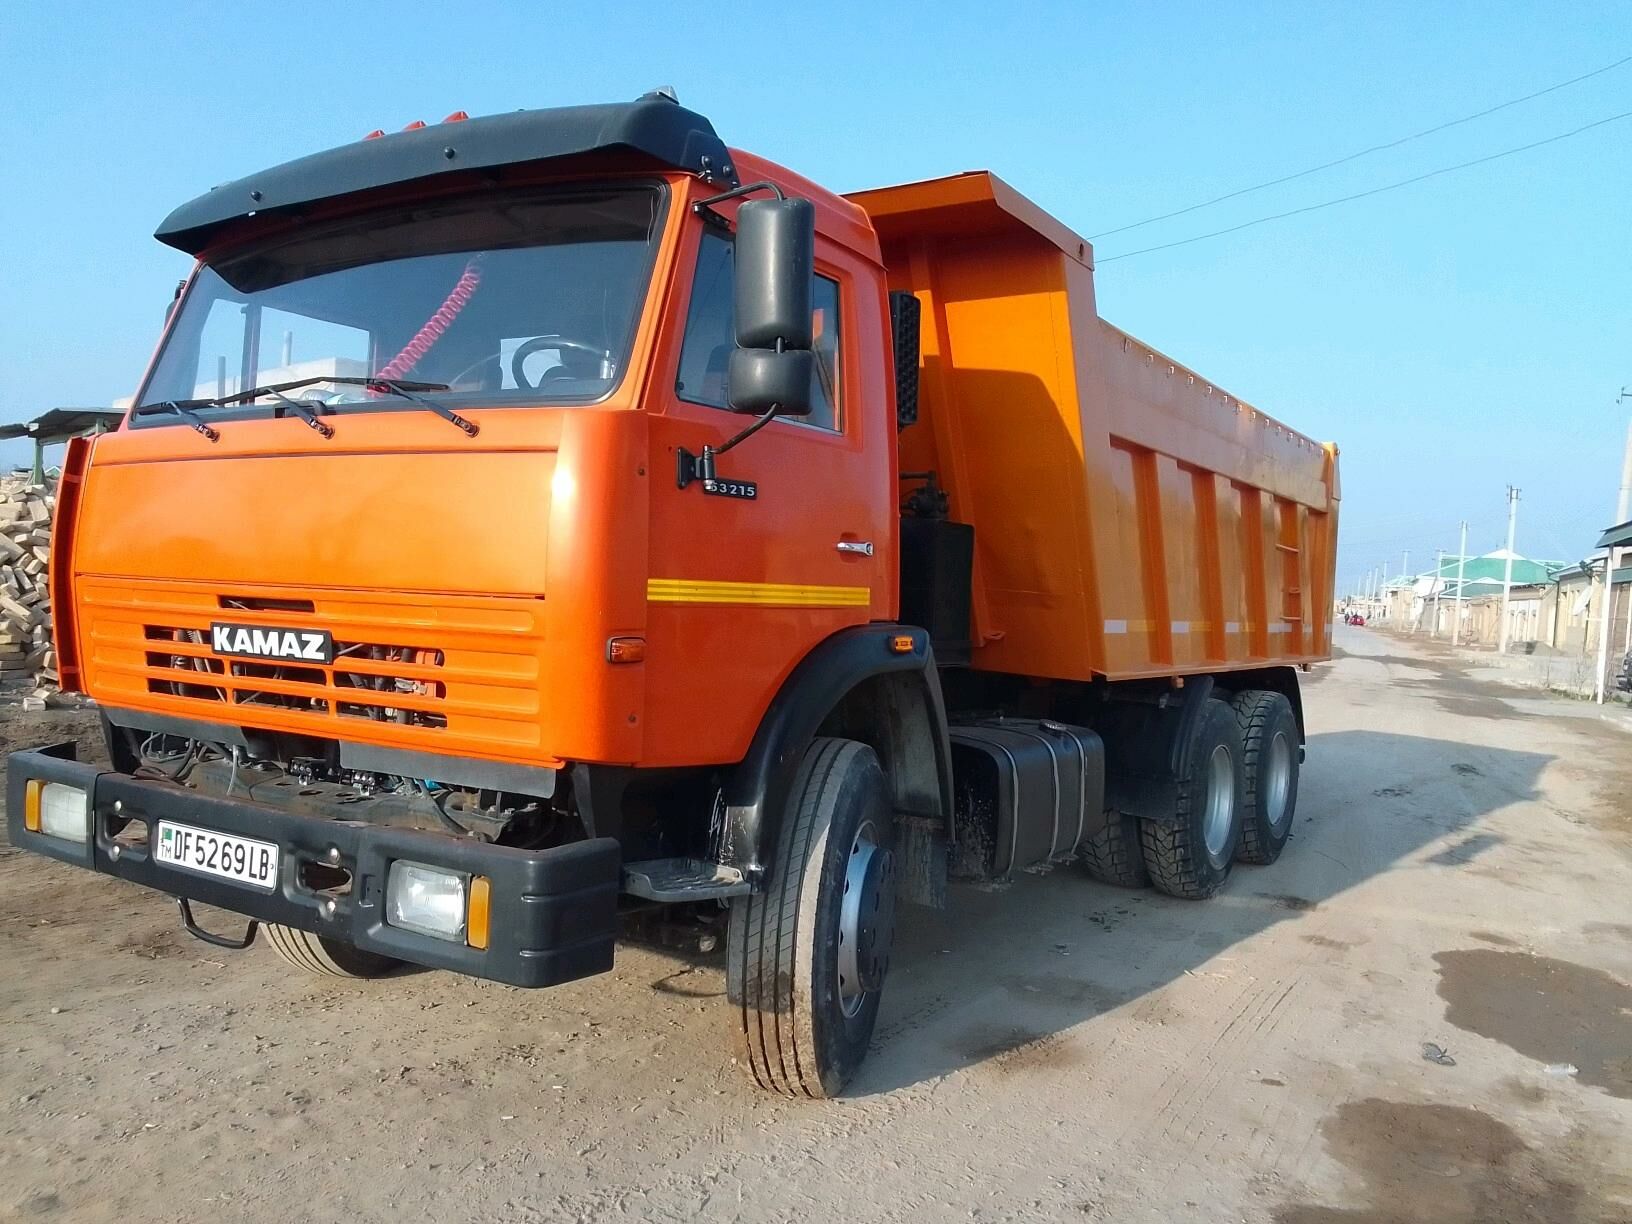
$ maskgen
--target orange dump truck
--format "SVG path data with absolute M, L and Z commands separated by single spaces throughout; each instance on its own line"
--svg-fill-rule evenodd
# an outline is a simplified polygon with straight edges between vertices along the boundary
M 12 755 L 7 816 L 12 844 L 172 894 L 189 931 L 240 947 L 260 933 L 297 967 L 368 977 L 407 961 L 531 987 L 607 971 L 619 933 L 640 922 L 728 955 L 727 1025 L 746 1068 L 768 1089 L 818 1097 L 838 1092 L 866 1053 L 888 967 L 897 900 L 953 906 L 963 891 L 1067 860 L 1110 882 L 1201 899 L 1222 887 L 1235 862 L 1273 862 L 1291 827 L 1304 732 L 1297 671 L 1328 653 L 1338 490 L 1336 456 L 1098 318 L 1089 245 L 990 174 L 973 174 L 842 197 L 721 141 L 707 120 L 659 94 L 635 102 L 416 124 L 221 185 L 171 214 L 157 237 L 197 258 L 122 427 L 71 447 L 62 476 L 50 570 L 62 678 L 100 703 L 111 766 L 77 762 L 71 742 Z M 244 915 L 242 931 L 204 930 L 193 902 Z

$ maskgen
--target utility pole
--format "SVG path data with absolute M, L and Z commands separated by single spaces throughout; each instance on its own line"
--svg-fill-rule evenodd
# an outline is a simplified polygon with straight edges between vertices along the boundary
M 1516 531 L 1516 513 L 1520 492 L 1519 488 L 1509 485 L 1508 489 L 1509 515 L 1505 566 L 1499 628 L 1498 653 L 1505 655 L 1508 649 L 1510 633 L 1508 621 Z
M 1626 445 L 1623 457 L 1623 469 L 1618 499 L 1617 524 L 1626 522 L 1632 515 L 1632 421 L 1629 421 Z M 1623 388 L 1617 401 L 1632 399 L 1632 388 Z
M 1458 574 L 1458 581 L 1455 604 L 1456 603 L 1452 642 L 1453 646 L 1459 645 L 1462 621 L 1465 575 L 1465 565 L 1467 557 L 1467 541 L 1468 523 L 1464 519 L 1460 525 L 1460 536 Z
M 1606 547 L 1603 565 L 1603 588 L 1595 688 L 1595 701 L 1602 705 L 1606 699 L 1608 660 L 1608 640 L 1612 625 L 1613 585 L 1612 586 L 1614 547 Z
M 1405 621 L 1411 621 L 1410 629 L 1414 634 L 1415 628 L 1415 623 L 1411 615 L 1414 610 L 1415 601 L 1414 584 L 1409 588 L 1402 585 L 1401 592 L 1403 601 L 1406 605 L 1402 611 L 1402 629 Z M 1404 550 L 1400 575 L 1402 584 L 1408 580 L 1409 574 L 1409 562 L 1410 554 L 1409 550 Z
M 1379 619 L 1385 622 L 1389 619 L 1388 614 L 1389 610 L 1387 600 L 1387 561 L 1380 566 L 1380 578 L 1378 587 L 1379 609 L 1380 607 Z
M 1441 576 L 1443 565 L 1444 549 L 1436 549 L 1436 556 L 1432 591 L 1433 599 L 1433 607 L 1431 627 L 1431 638 L 1437 638 L 1440 609 L 1440 600 L 1441 588 L 1443 584 Z
M 1615 550 L 1613 546 L 1605 549 L 1603 604 L 1600 619 L 1600 637 L 1596 673 L 1595 698 L 1598 704 L 1603 704 L 1607 697 L 1609 661 L 1608 639 L 1613 628 L 1613 580 Z M 1623 457 L 1623 469 L 1617 504 L 1616 525 L 1626 522 L 1632 514 L 1632 422 L 1629 422 L 1627 439 Z M 1632 397 L 1632 388 L 1623 387 L 1617 399 L 1618 403 Z M 1632 609 L 1628 611 L 1628 638 L 1632 640 Z

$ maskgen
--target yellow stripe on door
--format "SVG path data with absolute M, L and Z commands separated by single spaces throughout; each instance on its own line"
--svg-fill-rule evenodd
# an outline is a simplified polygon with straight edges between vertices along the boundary
M 651 602 L 699 604 L 725 604 L 790 607 L 863 607 L 871 604 L 870 588 L 860 587 L 693 580 L 666 578 L 650 578 L 647 585 L 647 598 Z

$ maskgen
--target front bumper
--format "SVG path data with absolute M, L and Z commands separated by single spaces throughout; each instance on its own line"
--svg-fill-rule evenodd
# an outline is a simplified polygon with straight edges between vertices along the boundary
M 622 850 L 614 839 L 600 838 L 536 852 L 413 830 L 294 814 L 265 804 L 202 795 L 175 784 L 101 770 L 75 760 L 73 743 L 9 755 L 6 821 L 11 845 L 247 917 L 335 937 L 360 948 L 411 962 L 524 987 L 548 986 L 611 970 L 616 931 Z M 385 885 L 390 862 L 402 859 L 486 877 L 492 882 L 488 948 L 473 948 L 389 926 L 385 920 Z M 146 821 L 151 842 L 160 818 L 278 844 L 281 850 L 278 886 L 268 893 L 156 862 L 146 846 L 113 837 L 126 821 Z M 69 784 L 89 794 L 93 832 L 83 846 L 25 828 L 25 789 L 29 779 Z M 352 878 L 349 893 L 318 892 L 302 880 L 306 865 L 334 865 L 334 853 Z

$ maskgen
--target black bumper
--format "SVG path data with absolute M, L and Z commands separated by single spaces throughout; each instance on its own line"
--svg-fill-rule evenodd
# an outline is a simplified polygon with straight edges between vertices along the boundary
M 621 859 L 619 843 L 603 837 L 543 851 L 529 851 L 406 829 L 298 815 L 260 803 L 204 796 L 173 784 L 101 770 L 73 759 L 73 743 L 10 754 L 7 793 L 8 834 L 12 845 L 251 918 L 333 936 L 374 953 L 523 987 L 549 986 L 609 970 L 613 965 Z M 387 869 L 393 860 L 407 860 L 486 877 L 491 883 L 489 947 L 478 949 L 388 926 L 384 918 Z M 156 862 L 145 846 L 114 842 L 112 834 L 127 820 L 147 821 L 152 841 L 159 818 L 278 844 L 281 850 L 278 885 L 271 893 Z M 26 830 L 24 816 L 27 780 L 58 781 L 85 790 L 90 797 L 92 838 L 85 846 Z M 314 892 L 302 880 L 303 864 L 334 864 L 334 852 L 353 880 L 348 895 Z M 325 902 L 333 899 L 333 913 L 325 916 Z

